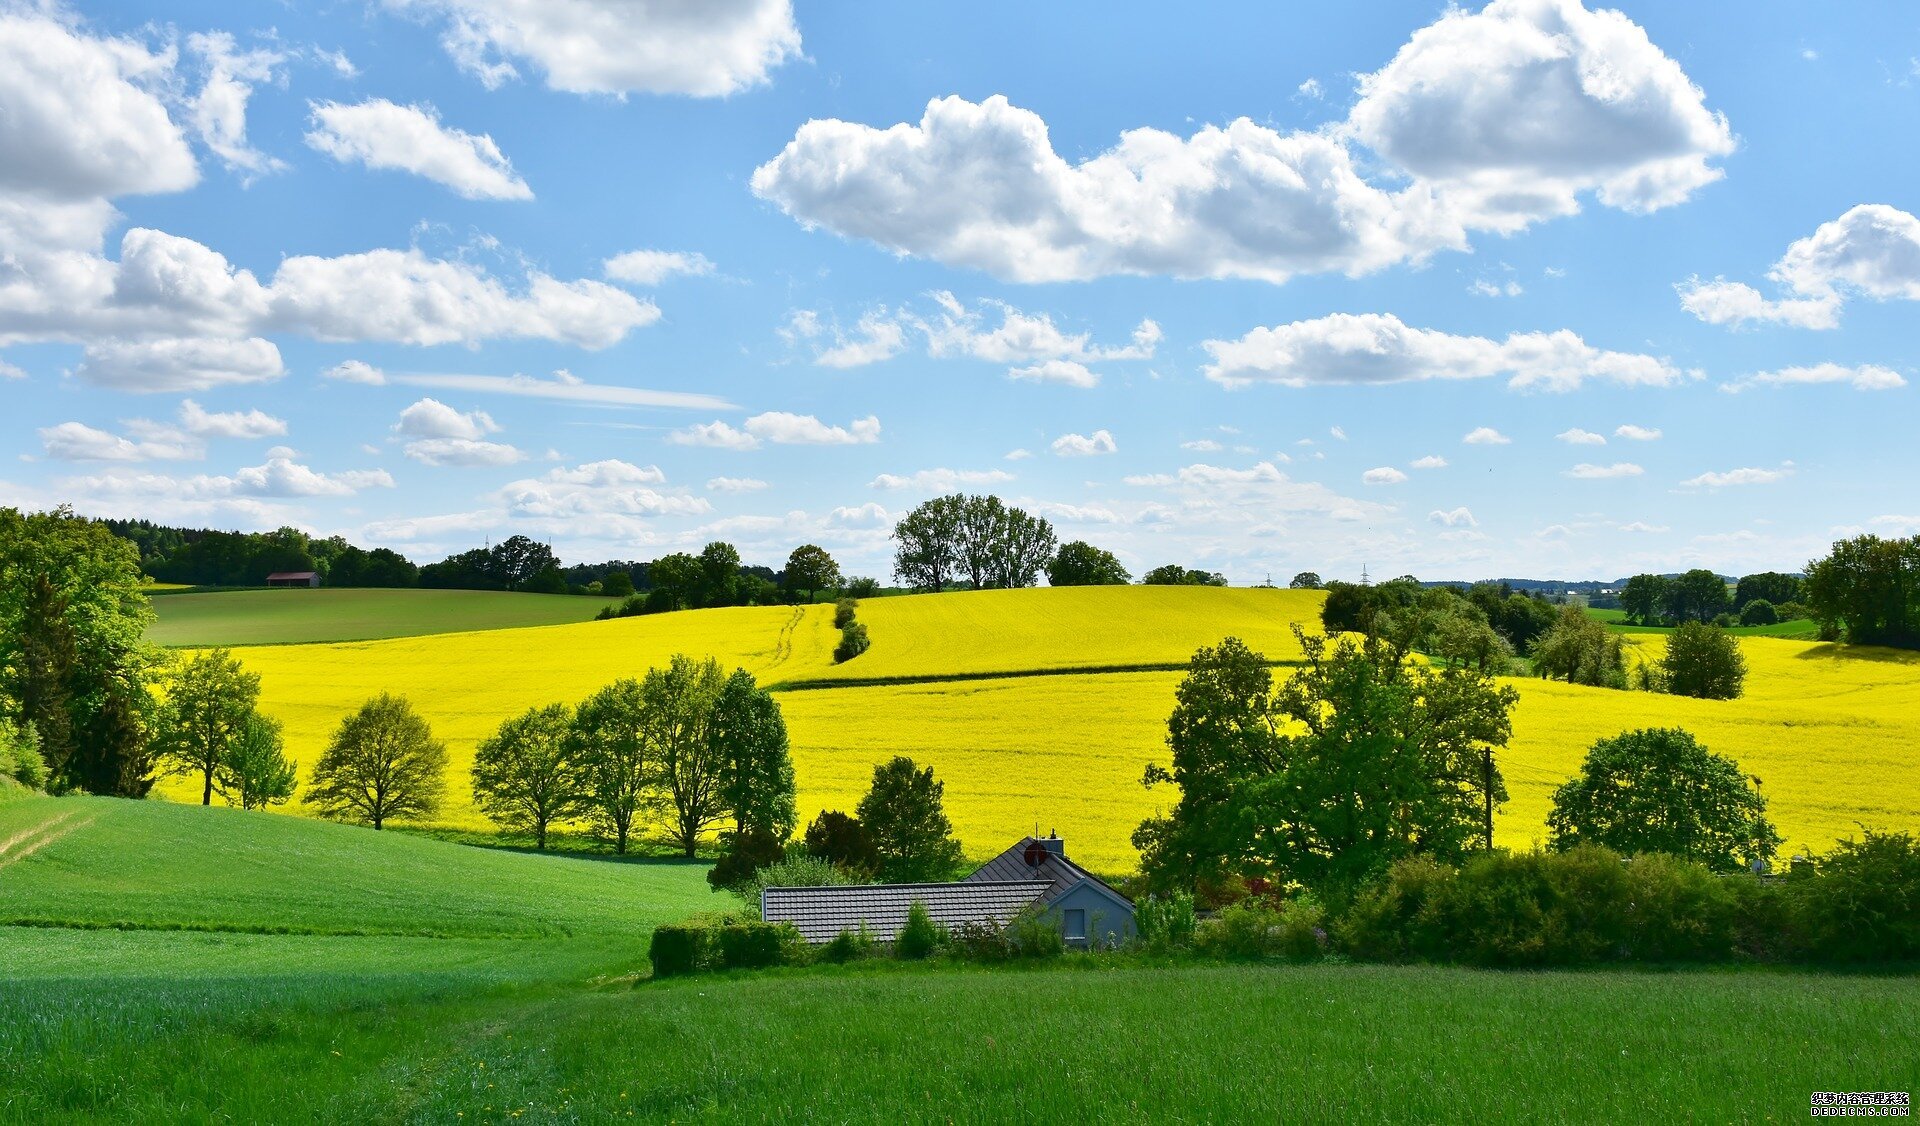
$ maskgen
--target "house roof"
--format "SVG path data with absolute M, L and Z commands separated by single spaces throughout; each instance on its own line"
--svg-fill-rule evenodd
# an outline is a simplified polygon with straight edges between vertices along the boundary
M 967 877 L 965 883 L 999 881 L 1041 880 L 1047 883 L 1044 899 L 1051 901 L 1084 880 L 1093 882 L 1123 902 L 1128 902 L 1125 897 L 1066 857 L 1062 843 L 1057 837 L 1045 839 L 1025 837 Z M 1029 864 L 1029 855 L 1038 860 L 1038 864 Z
M 267 581 L 271 582 L 277 580 L 303 580 L 315 578 L 318 572 L 310 571 L 301 572 L 277 572 L 267 575 Z
M 791 922 L 809 943 L 826 943 L 843 932 L 858 931 L 863 923 L 875 939 L 890 942 L 897 938 L 913 902 L 920 901 L 936 924 L 951 927 L 966 923 L 1002 924 L 1049 893 L 1049 882 L 1032 879 L 1010 881 L 970 880 L 960 883 L 871 885 L 827 887 L 768 887 L 762 893 L 762 917 L 769 922 Z

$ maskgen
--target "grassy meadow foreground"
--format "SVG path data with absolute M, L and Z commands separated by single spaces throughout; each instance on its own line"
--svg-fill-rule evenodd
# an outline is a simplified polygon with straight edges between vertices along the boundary
M 614 678 L 638 675 L 677 652 L 718 657 L 777 687 L 792 737 L 803 822 L 822 808 L 850 808 L 878 762 L 903 753 L 937 770 L 958 835 L 971 854 L 983 857 L 1038 825 L 1072 839 L 1076 856 L 1101 871 L 1126 872 L 1137 862 L 1128 838 L 1136 824 L 1174 799 L 1138 785 L 1144 764 L 1164 757 L 1165 724 L 1182 665 L 1195 649 L 1235 633 L 1279 663 L 1299 657 L 1292 624 L 1318 629 L 1318 592 L 1170 587 L 1095 587 L 954 593 L 866 600 L 858 611 L 874 642 L 868 653 L 835 666 L 830 605 L 703 610 L 612 621 L 324 644 L 256 646 L 237 650 L 246 667 L 262 675 L 263 707 L 286 724 L 289 754 L 310 767 L 345 712 L 384 689 L 406 693 L 449 746 L 454 762 L 445 824 L 478 831 L 491 827 L 469 803 L 465 776 L 474 746 L 508 716 L 535 704 L 577 700 Z M 1821 849 L 1865 825 L 1891 829 L 1920 828 L 1920 779 L 1912 751 L 1920 742 L 1920 654 L 1756 636 L 1740 640 L 1751 669 L 1742 699 L 1714 701 L 1515 679 L 1522 698 L 1501 764 L 1512 798 L 1496 823 L 1499 844 L 1523 848 L 1543 838 L 1553 789 L 1574 774 L 1592 741 L 1635 727 L 1682 726 L 1759 778 L 1788 850 Z M 1648 632 L 1630 637 L 1643 657 L 1658 654 L 1665 638 Z M 164 791 L 185 799 L 198 791 L 177 781 Z M 265 592 L 299 599 L 315 591 Z
M 1920 1084 L 1920 979 L 1765 971 L 1495 973 L 1443 968 L 1102 963 L 1072 956 L 1054 965 L 1000 969 L 885 963 L 637 983 L 651 926 L 717 903 L 695 865 L 550 857 L 484 850 L 295 818 L 116 800 L 24 797 L 0 796 L 0 892 L 16 925 L 0 927 L 0 1120 L 486 1121 L 739 1120 L 933 1121 L 1136 1120 L 1754 1120 L 1801 1115 L 1813 1089 L 1909 1090 Z

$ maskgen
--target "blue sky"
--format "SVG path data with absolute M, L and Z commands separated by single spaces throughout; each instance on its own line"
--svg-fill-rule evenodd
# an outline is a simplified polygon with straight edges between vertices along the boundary
M 1144 568 L 1175 561 L 1253 581 L 1311 568 L 1328 575 L 1612 577 L 1638 570 L 1796 568 L 1840 534 L 1919 532 L 1919 296 L 1920 15 L 1907 4 L 1704 3 L 1583 7 L 1572 0 L 1505 0 L 1489 5 L 848 5 L 746 0 L 372 0 L 216 6 L 0 4 L 0 452 L 0 502 L 245 529 L 294 525 L 428 558 L 518 532 L 549 540 L 567 561 L 650 557 L 724 537 L 771 566 L 802 541 L 826 545 L 852 573 L 886 574 L 892 518 L 943 490 L 993 491 Z

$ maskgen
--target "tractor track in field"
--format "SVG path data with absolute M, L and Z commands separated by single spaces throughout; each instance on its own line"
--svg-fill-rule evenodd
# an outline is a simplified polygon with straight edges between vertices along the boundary
M 90 816 L 76 823 L 62 825 L 73 817 L 75 811 L 66 811 L 17 834 L 0 845 L 0 870 L 25 859 L 41 849 L 94 822 L 97 818 Z M 17 851 L 13 850 L 23 844 Z
M 840 688 L 866 688 L 1065 676 L 1076 676 L 1185 671 L 1190 668 L 1190 661 L 1176 661 L 1054 668 L 895 675 L 861 678 L 818 678 L 786 681 L 768 685 L 768 691 L 810 691 Z M 1303 666 L 1306 662 L 1298 660 L 1265 661 L 1268 668 L 1294 668 Z

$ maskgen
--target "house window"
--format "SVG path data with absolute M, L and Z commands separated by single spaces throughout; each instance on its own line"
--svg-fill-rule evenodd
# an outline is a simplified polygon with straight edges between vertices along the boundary
M 1065 930 L 1064 937 L 1070 940 L 1083 940 L 1087 938 L 1086 921 L 1086 913 L 1084 909 L 1067 909 L 1064 913 Z

